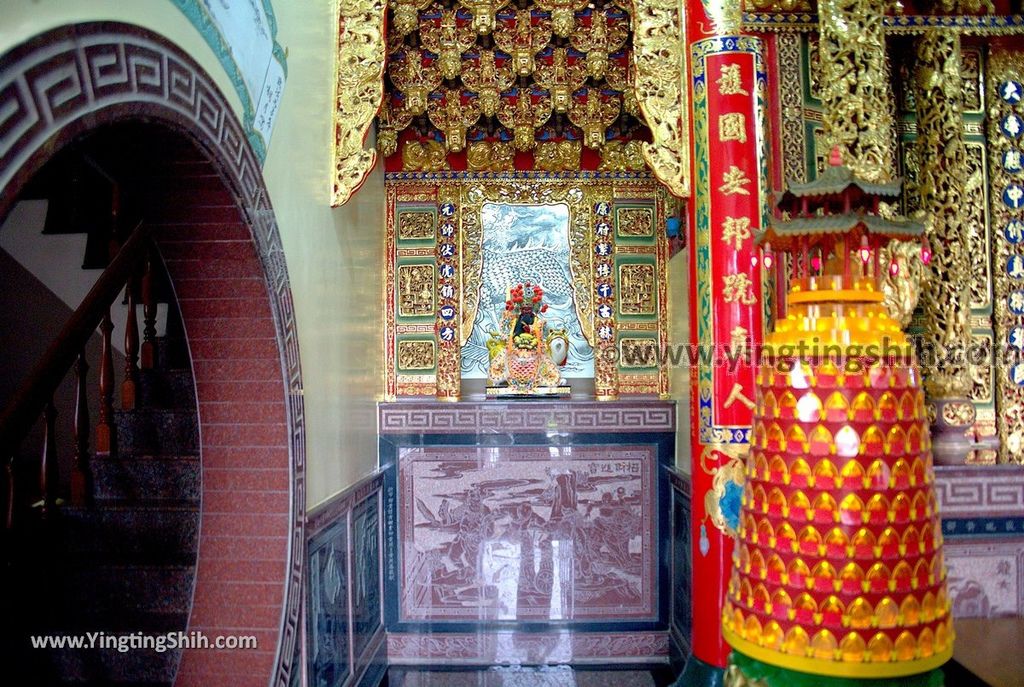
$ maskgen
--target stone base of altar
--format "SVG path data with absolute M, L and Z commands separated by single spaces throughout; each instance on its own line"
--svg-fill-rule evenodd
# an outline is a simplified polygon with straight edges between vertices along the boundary
M 488 400 L 447 403 L 420 401 L 384 403 L 379 406 L 380 457 L 384 478 L 384 611 L 390 661 L 403 663 L 448 662 L 471 664 L 514 663 L 528 664 L 668 661 L 669 649 L 671 506 L 669 471 L 674 459 L 676 404 L 663 401 L 596 402 L 576 399 L 512 401 Z

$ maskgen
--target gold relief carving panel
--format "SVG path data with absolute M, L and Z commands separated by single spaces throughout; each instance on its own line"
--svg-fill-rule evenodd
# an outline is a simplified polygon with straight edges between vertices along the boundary
M 422 340 L 424 341 L 398 341 L 398 369 L 403 370 L 429 370 L 434 368 L 435 360 L 435 341 Z
M 435 235 L 435 219 L 433 213 L 424 211 L 407 212 L 399 212 L 399 223 L 398 236 L 399 240 L 418 240 L 433 239 Z
M 402 149 L 402 165 L 404 171 L 417 171 L 434 172 L 444 170 L 447 166 L 446 150 L 444 145 L 436 141 L 419 142 L 411 141 L 405 144 Z
M 981 51 L 976 48 L 961 48 L 961 73 L 963 85 L 963 112 L 968 113 L 982 113 L 984 104 L 983 99 L 983 80 L 982 57 Z
M 467 149 L 467 167 L 469 171 L 510 171 L 514 170 L 515 151 L 511 143 L 478 141 L 470 143 Z
M 637 0 L 638 8 L 634 12 L 634 27 L 633 50 L 635 71 L 634 80 L 636 97 L 652 135 L 652 142 L 644 147 L 644 157 L 655 176 L 677 197 L 689 197 L 689 139 L 685 80 L 687 72 L 686 37 L 681 4 L 676 0 Z
M 582 146 L 580 141 L 559 141 L 538 143 L 534 155 L 536 169 L 546 171 L 570 171 L 579 169 Z
M 647 315 L 654 314 L 656 305 L 655 276 L 655 269 L 653 264 L 624 264 L 619 266 L 618 280 L 619 284 L 619 312 L 623 315 Z
M 812 12 L 814 9 L 810 0 L 747 0 L 744 4 L 746 10 L 751 11 L 776 13 L 779 12 Z
M 335 44 L 333 170 L 331 205 L 337 207 L 347 202 L 363 183 L 376 163 L 376 150 L 364 150 L 363 145 L 373 120 L 382 103 L 385 48 L 384 30 L 386 7 L 385 0 L 341 0 L 336 18 L 337 40 Z
M 398 311 L 400 317 L 407 317 L 426 316 L 433 315 L 435 308 L 434 294 L 435 280 L 434 276 L 435 270 L 434 265 L 417 265 L 399 265 L 397 272 L 398 292 L 399 296 Z
M 639 369 L 656 367 L 658 362 L 657 349 L 657 341 L 649 338 L 632 338 L 622 337 L 619 342 L 619 355 L 620 367 L 624 369 Z
M 776 36 L 777 58 L 777 67 L 779 74 L 777 95 L 780 105 L 784 178 L 793 181 L 805 181 L 807 177 L 805 143 L 806 134 L 803 113 L 803 79 L 801 53 L 801 38 L 799 34 L 781 33 Z
M 639 208 L 621 207 L 616 209 L 616 215 L 619 235 L 627 237 L 652 237 L 654 233 L 654 214 L 652 208 Z
M 970 365 L 970 371 L 972 386 L 969 399 L 979 404 L 991 404 L 993 400 L 993 382 L 992 375 L 993 369 L 991 365 Z M 972 334 L 973 343 L 977 350 L 985 352 L 984 360 L 991 360 L 992 350 L 992 337 L 987 334 Z M 976 359 L 982 359 L 980 353 Z
M 964 186 L 963 196 L 968 233 L 968 258 L 970 262 L 970 308 L 985 309 L 990 307 L 992 302 L 991 283 L 991 265 L 989 216 L 987 205 L 987 191 L 988 187 L 985 154 L 985 148 L 981 143 L 966 143 L 967 180 Z
M 624 143 L 620 141 L 607 141 L 600 152 L 601 160 L 598 170 L 605 171 L 635 171 L 645 169 L 646 165 L 643 153 L 644 142 L 638 141 L 631 141 Z

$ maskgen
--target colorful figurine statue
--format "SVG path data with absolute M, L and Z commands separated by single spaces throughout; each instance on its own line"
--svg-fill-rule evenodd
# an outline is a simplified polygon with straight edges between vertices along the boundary
M 525 394 L 535 393 L 538 389 L 556 387 L 562 382 L 559 368 L 549 354 L 549 341 L 545 336 L 546 321 L 543 316 L 548 306 L 543 303 L 543 292 L 540 286 L 528 282 L 510 288 L 509 295 L 501 321 L 500 349 L 494 332 L 488 346 L 490 354 L 489 383 L 492 387 L 505 385 Z

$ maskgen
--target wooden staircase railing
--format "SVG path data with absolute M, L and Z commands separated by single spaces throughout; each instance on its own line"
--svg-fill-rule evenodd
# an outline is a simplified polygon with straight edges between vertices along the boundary
M 143 368 L 152 367 L 156 309 L 152 270 L 154 262 L 153 247 L 148 228 L 140 224 L 127 237 L 87 295 L 0 414 L 0 457 L 3 461 L 4 489 L 0 490 L 3 506 L 0 510 L 6 530 L 12 530 L 19 517 L 19 503 L 26 501 L 19 492 L 23 470 L 15 460 L 20 445 L 41 416 L 46 425 L 38 480 L 38 505 L 42 519 L 50 519 L 57 511 L 59 471 L 57 456 L 56 416 L 53 398 L 59 386 L 73 367 L 76 378 L 72 444 L 73 454 L 70 497 L 73 505 L 86 505 L 92 500 L 88 442 L 91 430 L 87 373 L 89 369 L 85 356 L 85 347 L 99 326 L 102 339 L 98 380 L 100 400 L 94 436 L 96 454 L 108 454 L 116 451 L 113 406 L 114 382 L 111 306 L 124 289 L 129 307 L 125 325 L 125 369 L 121 392 L 121 409 L 134 410 L 139 372 L 140 344 L 135 307 L 140 290 L 144 308 L 142 358 Z

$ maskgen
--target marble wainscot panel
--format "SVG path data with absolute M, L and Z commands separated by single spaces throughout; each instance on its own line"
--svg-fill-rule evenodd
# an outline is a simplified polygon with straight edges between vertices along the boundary
M 987 466 L 936 467 L 936 491 L 943 522 L 944 550 L 953 615 L 962 618 L 981 618 L 1003 616 L 1024 616 L 1024 469 L 1019 466 L 999 465 Z
M 381 403 L 381 466 L 384 471 L 385 607 L 390 662 L 453 661 L 460 663 L 573 663 L 617 660 L 668 661 L 670 498 L 667 467 L 674 458 L 674 403 L 660 402 L 530 402 Z
M 669 473 L 672 490 L 672 524 L 671 547 L 672 569 L 671 578 L 672 582 L 670 623 L 671 657 L 673 664 L 681 670 L 690 650 L 692 631 L 692 604 L 691 519 L 692 515 L 691 498 L 691 486 L 689 476 L 672 468 Z
M 377 472 L 308 513 L 306 529 L 307 575 L 304 598 L 306 684 L 310 687 L 371 687 L 380 683 L 387 666 L 386 645 L 382 622 L 382 590 L 380 509 L 383 475 Z

